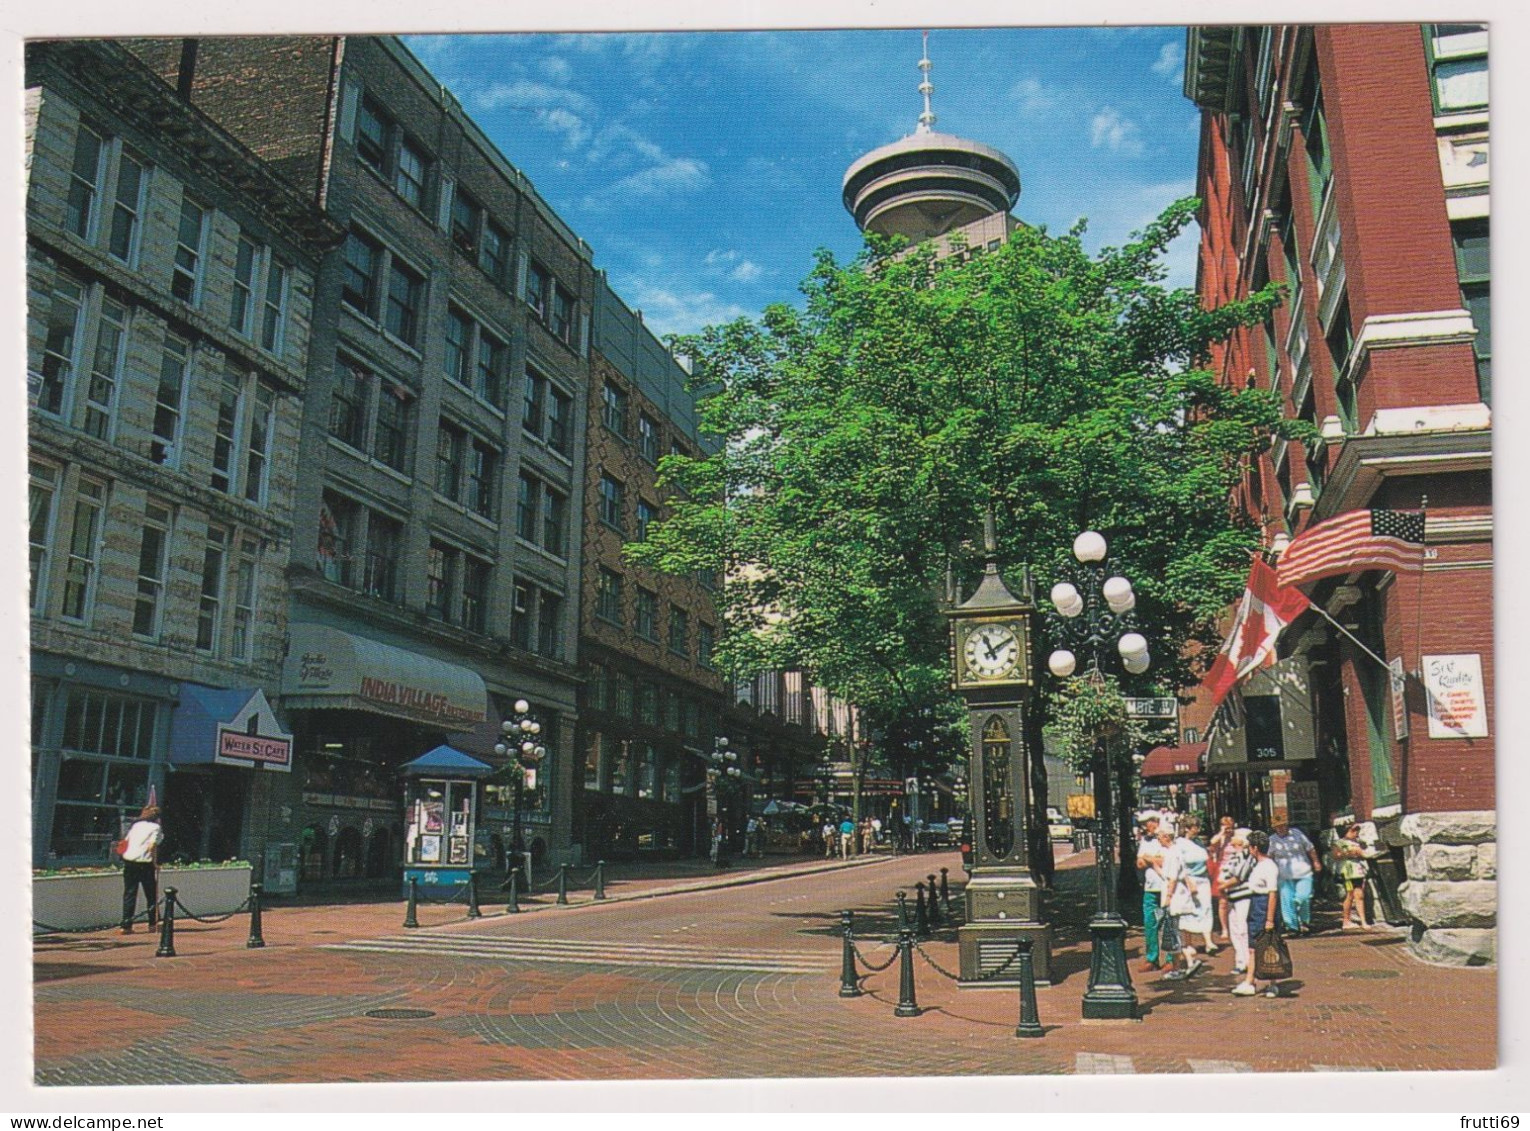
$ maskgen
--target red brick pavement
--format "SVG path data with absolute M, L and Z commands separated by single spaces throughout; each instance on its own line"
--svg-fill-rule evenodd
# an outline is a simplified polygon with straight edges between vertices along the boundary
M 547 901 L 527 914 L 461 922 L 459 909 L 421 907 L 418 932 L 403 932 L 401 902 L 273 909 L 266 917 L 266 949 L 245 950 L 246 919 L 179 927 L 176 959 L 155 959 L 152 935 L 96 935 L 36 945 L 36 1077 L 41 1084 L 686 1078 L 1190 1072 L 1493 1068 L 1496 972 L 1425 967 L 1409 956 L 1401 931 L 1328 932 L 1292 941 L 1296 967 L 1290 998 L 1233 998 L 1228 948 L 1191 982 L 1150 981 L 1133 971 L 1145 1019 L 1140 1024 L 1083 1024 L 1078 1009 L 1088 971 L 1089 854 L 1065 857 L 1050 904 L 1057 983 L 1037 991 L 1044 1040 L 1017 1040 L 1018 996 L 1014 989 L 959 990 L 916 955 L 919 1018 L 896 1019 L 897 966 L 865 979 L 865 997 L 838 998 L 837 907 L 854 907 L 863 930 L 884 926 L 887 892 L 942 864 L 961 874 L 953 854 L 830 865 L 814 860 L 781 864 L 786 882 L 741 886 L 760 877 L 736 869 L 722 878 L 636 877 L 610 884 L 608 904 L 555 908 Z M 724 969 L 707 961 L 645 966 L 644 947 L 722 954 L 793 952 L 822 974 Z M 597 939 L 613 956 L 593 964 L 523 960 L 513 948 L 579 938 Z M 924 950 L 948 970 L 957 965 L 953 934 L 945 930 Z M 428 1008 L 428 1019 L 383 1021 L 365 1014 L 379 1008 Z M 368 939 L 400 950 L 324 949 Z M 892 950 L 867 937 L 862 951 L 879 962 Z M 1128 954 L 1139 959 L 1140 935 L 1132 934 Z

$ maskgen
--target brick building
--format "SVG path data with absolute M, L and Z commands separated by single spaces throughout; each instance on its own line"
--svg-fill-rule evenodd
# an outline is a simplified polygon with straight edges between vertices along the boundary
M 1203 200 L 1198 288 L 1208 305 L 1247 294 L 1272 280 L 1286 284 L 1286 301 L 1265 325 L 1238 334 L 1213 360 L 1223 380 L 1279 389 L 1288 415 L 1309 422 L 1321 437 L 1311 444 L 1281 443 L 1249 467 L 1232 503 L 1257 520 L 1272 556 L 1312 525 L 1358 509 L 1426 511 L 1421 567 L 1322 579 L 1306 590 L 1346 631 L 1309 612 L 1281 636 L 1282 694 L 1251 697 L 1248 724 L 1214 740 L 1208 761 L 1224 807 L 1257 821 L 1284 807 L 1311 833 L 1355 819 L 1374 822 L 1392 855 L 1379 871 L 1401 891 L 1392 912 L 1412 922 L 1415 949 L 1444 961 L 1483 962 L 1493 956 L 1495 821 L 1492 616 L 1491 381 L 1488 257 L 1487 33 L 1483 25 L 1390 25 L 1191 28 L 1184 91 L 1202 110 L 1199 193 Z M 1440 669 L 1452 665 L 1480 717 L 1452 723 L 1437 707 Z
M 106 42 L 29 43 L 26 64 L 29 495 L 34 865 L 100 863 L 151 790 L 166 807 L 166 857 L 225 858 L 254 853 L 265 814 L 292 777 L 291 739 L 273 715 L 287 629 L 285 576 L 295 537 L 299 483 L 298 442 L 308 388 L 316 273 L 322 252 L 339 240 L 339 229 L 224 130 L 182 99 L 118 45 Z
M 523 805 L 526 847 L 553 861 L 570 857 L 577 673 L 574 648 L 581 546 L 575 506 L 583 474 L 589 321 L 596 283 L 590 253 L 423 66 L 392 36 L 129 40 L 131 49 L 274 168 L 345 234 L 319 266 L 299 458 L 304 468 L 294 498 L 289 639 L 277 704 L 296 736 L 294 786 L 273 811 L 271 837 L 301 846 L 303 878 L 312 881 L 392 873 L 405 833 L 398 767 L 443 742 L 489 761 L 499 725 L 517 699 L 528 699 L 550 753 Z M 479 823 L 478 863 L 498 858 L 514 825 L 510 789 L 492 787 Z

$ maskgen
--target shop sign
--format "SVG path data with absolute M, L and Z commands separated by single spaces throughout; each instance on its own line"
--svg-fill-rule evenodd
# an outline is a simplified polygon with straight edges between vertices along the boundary
M 1290 823 L 1305 830 L 1317 830 L 1320 820 L 1320 804 L 1318 783 L 1313 781 L 1293 781 L 1287 786 L 1286 794 Z
M 247 702 L 228 721 L 219 723 L 216 734 L 216 750 L 213 761 L 217 764 L 286 772 L 292 769 L 292 735 L 283 732 L 262 690 L 256 688 Z
M 1391 660 L 1388 665 L 1389 671 L 1394 738 L 1398 741 L 1406 740 L 1409 736 L 1409 719 L 1405 697 L 1406 675 L 1403 660 L 1399 657 Z
M 1422 668 L 1428 708 L 1429 738 L 1466 738 L 1486 737 L 1488 733 L 1485 696 L 1480 654 L 1422 656 Z
M 1172 697 L 1159 697 L 1139 698 L 1128 697 L 1125 700 L 1127 717 L 1162 719 L 1178 718 L 1178 701 Z

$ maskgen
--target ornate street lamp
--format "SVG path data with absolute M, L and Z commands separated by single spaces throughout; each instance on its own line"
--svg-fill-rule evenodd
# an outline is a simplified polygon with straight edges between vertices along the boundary
M 714 741 L 714 749 L 706 755 L 708 765 L 706 771 L 708 807 L 708 816 L 721 820 L 722 814 L 731 808 L 729 802 L 740 783 L 742 771 L 738 765 L 738 752 L 729 748 L 728 738 L 719 735 Z M 714 862 L 719 868 L 723 865 L 723 845 L 719 846 Z M 728 829 L 725 820 L 723 824 L 725 842 Z
M 1136 600 L 1129 580 L 1115 572 L 1106 558 L 1106 539 L 1091 530 L 1077 536 L 1072 549 L 1078 564 L 1063 570 L 1065 578 L 1053 586 L 1049 595 L 1055 611 L 1046 618 L 1057 646 L 1048 659 L 1048 669 L 1059 679 L 1072 678 L 1078 665 L 1078 652 L 1086 656 L 1089 668 L 1083 678 L 1095 689 L 1104 689 L 1105 679 L 1100 667 L 1102 653 L 1116 652 L 1126 673 L 1137 675 L 1146 671 L 1150 662 L 1146 639 L 1136 631 L 1132 615 Z M 1137 1019 L 1137 998 L 1131 981 L 1123 945 L 1128 925 L 1117 909 L 1115 823 L 1118 808 L 1116 782 L 1109 760 L 1109 733 L 1097 732 L 1094 743 L 1094 771 L 1104 783 L 1104 810 L 1097 821 L 1097 910 L 1089 925 L 1091 936 L 1091 972 L 1082 1007 L 1084 1019 Z
M 513 715 L 501 723 L 502 738 L 494 747 L 495 753 L 502 758 L 511 757 L 515 768 L 513 776 L 515 790 L 512 852 L 522 852 L 522 817 L 523 799 L 528 776 L 534 773 L 547 752 L 539 740 L 543 724 L 530 714 L 530 705 L 525 699 L 517 699 L 513 705 Z

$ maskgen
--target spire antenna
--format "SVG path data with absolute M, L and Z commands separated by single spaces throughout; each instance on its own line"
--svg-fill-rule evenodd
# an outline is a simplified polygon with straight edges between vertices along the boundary
M 917 133 L 930 133 L 938 117 L 931 108 L 931 95 L 935 89 L 928 76 L 933 66 L 928 56 L 928 30 L 922 32 L 923 38 L 923 56 L 917 65 L 922 73 L 922 79 L 918 89 L 923 98 L 923 111 L 918 120 Z

